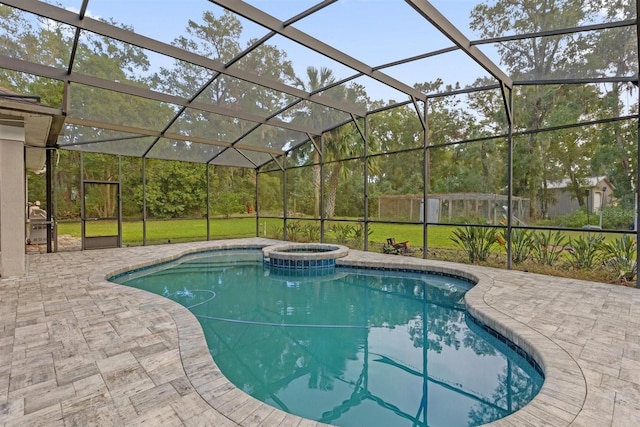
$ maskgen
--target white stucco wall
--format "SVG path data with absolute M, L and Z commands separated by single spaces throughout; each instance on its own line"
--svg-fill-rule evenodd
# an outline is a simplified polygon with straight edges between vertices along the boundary
M 25 183 L 24 160 L 24 145 L 25 133 L 23 128 L 17 127 L 0 125 L 0 277 L 21 276 L 25 274 L 26 257 L 25 252 Z

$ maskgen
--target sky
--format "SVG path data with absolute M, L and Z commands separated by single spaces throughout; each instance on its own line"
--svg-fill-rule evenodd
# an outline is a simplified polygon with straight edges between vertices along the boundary
M 296 28 L 352 56 L 370 66 L 376 66 L 451 46 L 452 42 L 444 37 L 402 0 L 341 0 L 294 24 Z M 89 0 L 88 16 L 107 18 L 133 26 L 136 32 L 169 43 L 184 32 L 189 19 L 200 22 L 204 10 L 212 10 L 218 17 L 222 10 L 216 5 L 204 0 L 183 0 L 179 2 L 144 0 Z M 468 84 L 487 73 L 462 53 L 457 52 L 382 70 L 391 76 L 410 85 L 433 80 L 440 77 L 448 84 Z M 307 66 L 330 67 L 338 79 L 353 75 L 354 71 L 335 62 L 324 58 L 282 37 L 278 36 L 269 41 L 287 52 L 298 75 L 304 75 Z M 432 0 L 432 4 L 470 39 L 478 38 L 468 31 L 469 13 L 478 0 Z M 248 0 L 247 3 L 259 8 L 279 19 L 285 20 L 316 4 L 319 0 Z M 356 81 L 364 85 L 372 99 L 387 99 L 403 100 L 404 95 L 368 78 L 362 78 Z M 244 29 L 243 38 L 261 37 L 267 30 L 247 20 L 242 20 Z M 167 66 L 167 59 L 151 54 L 152 72 Z M 81 0 L 65 0 L 62 5 L 73 10 L 78 10 Z

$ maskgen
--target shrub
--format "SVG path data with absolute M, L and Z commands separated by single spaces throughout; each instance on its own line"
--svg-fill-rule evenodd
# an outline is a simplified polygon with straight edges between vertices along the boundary
M 244 204 L 240 200 L 239 194 L 231 193 L 221 193 L 215 201 L 214 204 L 214 208 L 218 213 L 223 214 L 225 218 L 229 218 L 231 214 L 236 213 L 242 212 L 245 208 Z
M 553 232 L 550 230 L 547 232 L 534 232 L 532 242 L 532 257 L 535 262 L 546 265 L 551 266 L 556 262 L 565 248 L 566 237 L 559 231 Z
M 573 212 L 569 214 L 561 216 L 557 218 L 546 221 L 549 225 L 553 225 L 561 227 L 576 228 L 581 228 L 588 224 L 594 225 L 598 225 L 599 220 L 599 216 L 594 213 L 587 215 L 586 209 L 582 209 Z
M 491 252 L 492 247 L 497 244 L 498 230 L 494 228 L 466 226 L 457 228 L 452 232 L 453 236 L 449 238 L 467 254 L 469 260 L 472 264 L 476 261 L 486 261 Z
M 303 228 L 300 221 L 288 221 L 286 224 L 286 237 L 288 241 L 298 241 L 302 232 L 303 232 Z
M 530 257 L 533 247 L 533 231 L 526 229 L 516 229 L 512 229 L 511 238 L 512 260 L 514 264 L 519 264 L 525 261 Z M 502 233 L 502 238 L 506 241 L 506 237 L 504 233 Z
M 348 244 L 350 235 L 353 233 L 353 226 L 349 224 L 341 224 L 337 223 L 332 225 L 332 229 L 338 243 L 343 244 Z
M 602 227 L 606 229 L 614 229 L 625 230 L 630 229 L 634 221 L 634 213 L 633 209 L 625 208 L 621 206 L 605 206 L 602 211 Z M 570 214 L 544 222 L 550 225 L 556 225 L 561 227 L 580 228 L 588 224 L 593 225 L 599 225 L 600 221 L 600 213 L 593 213 L 587 214 L 585 209 L 581 209 Z
M 602 243 L 601 248 L 603 255 L 604 263 L 605 267 L 614 272 L 619 279 L 633 280 L 637 272 L 636 258 L 637 246 L 634 238 L 628 235 L 625 235 L 615 240 Z
M 283 238 L 283 228 L 277 225 L 270 225 L 269 227 L 268 236 L 271 238 L 279 240 Z
M 363 224 L 358 224 L 352 228 L 352 233 L 351 233 L 354 246 L 360 249 L 363 245 L 364 239 L 364 232 L 365 228 Z M 370 237 L 373 232 L 372 226 L 368 228 L 367 236 Z
M 612 229 L 626 230 L 631 229 L 634 222 L 634 213 L 633 209 L 625 208 L 618 206 L 604 206 L 602 213 L 602 222 L 603 228 Z
M 318 224 L 314 223 L 308 223 L 303 226 L 302 227 L 302 231 L 304 234 L 308 242 L 316 242 L 320 240 L 320 227 Z
M 577 239 L 569 239 L 569 257 L 571 265 L 575 268 L 580 268 L 591 269 L 596 267 L 600 262 L 602 258 L 602 252 L 601 250 L 604 239 L 601 235 L 595 234 L 589 234 L 586 239 L 582 235 Z

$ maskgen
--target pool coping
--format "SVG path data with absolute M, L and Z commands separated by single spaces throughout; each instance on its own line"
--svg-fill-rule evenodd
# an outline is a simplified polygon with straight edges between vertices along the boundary
M 337 265 L 440 272 L 478 281 L 465 297 L 469 313 L 528 352 L 545 371 L 545 382 L 539 394 L 526 407 L 491 424 L 498 426 L 552 425 L 556 426 L 637 425 L 640 413 L 640 378 L 636 372 L 640 366 L 640 334 L 639 330 L 640 296 L 638 290 L 599 283 L 557 278 L 529 273 L 350 250 L 347 256 L 336 261 Z M 267 426 L 285 425 L 318 426 L 322 424 L 285 413 L 260 402 L 233 386 L 220 372 L 208 351 L 202 330 L 196 318 L 183 306 L 157 295 L 109 282 L 105 278 L 130 270 L 172 260 L 189 253 L 211 250 L 242 248 L 257 248 L 280 242 L 261 238 L 242 239 L 120 249 L 88 251 L 71 254 L 43 254 L 32 256 L 34 267 L 26 278 L 0 279 L 0 284 L 11 290 L 46 282 L 37 276 L 57 275 L 56 285 L 100 288 L 106 293 L 149 310 L 167 313 L 175 324 L 177 345 L 183 370 L 190 384 L 209 407 L 181 423 L 185 425 L 216 421 L 216 425 Z M 9 409 L 4 414 L 0 410 L 0 421 L 18 425 L 28 417 L 17 410 L 10 391 L 4 397 Z M 51 271 L 55 259 L 59 270 Z M 155 408 L 158 413 L 171 408 Z M 56 404 L 65 407 L 61 397 Z

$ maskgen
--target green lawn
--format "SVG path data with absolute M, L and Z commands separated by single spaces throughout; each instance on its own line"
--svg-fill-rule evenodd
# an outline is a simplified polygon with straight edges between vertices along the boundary
M 206 219 L 186 219 L 184 220 L 161 220 L 147 221 L 147 243 L 156 244 L 161 243 L 206 240 L 207 236 Z M 256 223 L 255 218 L 248 217 L 246 218 L 220 219 L 211 219 L 210 224 L 210 239 L 220 239 L 244 237 L 255 237 Z M 143 221 L 128 221 L 123 223 L 122 238 L 124 244 L 133 246 L 142 244 L 143 236 Z M 117 223 L 113 221 L 87 222 L 87 236 L 112 235 L 117 234 Z M 77 237 L 81 237 L 81 227 L 80 222 L 58 222 L 58 235 L 67 234 Z
M 177 220 L 147 220 L 147 244 L 206 240 L 207 232 L 205 219 L 181 219 Z M 370 227 L 371 233 L 369 239 L 370 244 L 384 244 L 388 238 L 394 238 L 398 242 L 409 241 L 412 247 L 419 247 L 423 246 L 422 237 L 422 225 L 416 225 L 372 223 Z M 210 224 L 210 236 L 211 240 L 246 237 L 254 237 L 256 233 L 256 221 L 254 217 L 245 218 L 211 219 Z M 454 248 L 455 246 L 450 239 L 451 233 L 457 227 L 433 225 L 428 228 L 429 248 Z M 133 246 L 142 244 L 143 228 L 142 221 L 128 221 L 123 223 L 123 244 Z M 269 218 L 260 220 L 259 229 L 259 237 L 281 238 L 282 220 L 278 219 Z M 87 222 L 87 236 L 112 235 L 117 234 L 117 223 L 111 221 Z M 58 234 L 69 234 L 75 237 L 81 237 L 80 222 L 58 222 Z M 575 238 L 587 232 L 572 232 L 566 231 L 565 236 Z M 331 232 L 332 223 L 327 221 L 327 236 L 330 241 L 333 236 Z M 607 239 L 618 236 L 608 234 Z M 317 224 L 319 221 L 309 221 Z
M 164 243 L 168 242 L 206 240 L 206 219 L 186 219 L 184 220 L 147 220 L 147 243 Z M 385 243 L 386 239 L 392 237 L 399 241 L 410 241 L 413 246 L 422 246 L 422 226 L 418 225 L 386 224 L 370 224 L 372 231 L 369 240 L 373 243 Z M 254 237 L 256 233 L 256 221 L 252 216 L 247 218 L 211 219 L 210 229 L 211 239 L 219 239 L 245 237 Z M 142 243 L 143 228 L 142 221 L 128 221 L 123 223 L 123 243 L 130 245 L 138 245 Z M 451 247 L 452 244 L 448 237 L 453 227 L 434 226 L 429 228 L 429 244 L 438 247 Z M 87 234 L 92 236 L 117 234 L 117 223 L 111 221 L 87 222 Z M 274 237 L 274 232 L 282 227 L 282 219 L 260 219 L 259 232 L 260 237 Z M 58 222 L 58 234 L 67 234 L 77 237 L 81 236 L 80 222 Z
M 421 247 L 423 244 L 423 225 L 384 224 L 377 223 L 369 225 L 372 232 L 370 236 L 370 242 L 386 243 L 387 238 L 395 238 L 397 242 L 408 241 L 414 247 Z M 451 232 L 456 227 L 446 226 L 429 226 L 428 231 L 428 243 L 430 247 L 453 247 L 453 244 L 449 238 Z

